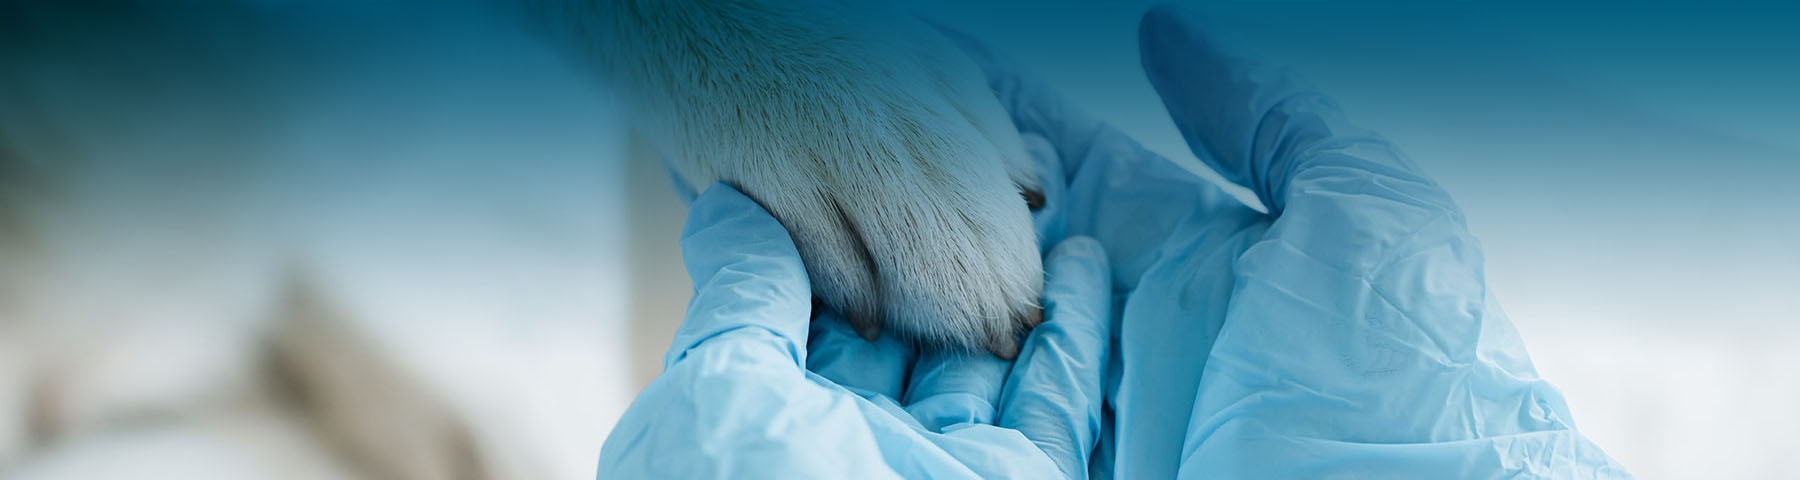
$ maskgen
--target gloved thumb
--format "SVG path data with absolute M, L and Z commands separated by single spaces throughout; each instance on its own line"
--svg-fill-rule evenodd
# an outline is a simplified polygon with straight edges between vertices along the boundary
M 1146 74 L 1193 153 L 1225 179 L 1253 190 L 1272 211 L 1280 210 L 1288 159 L 1294 157 L 1292 148 L 1320 134 L 1328 134 L 1319 113 L 1336 112 L 1336 107 L 1288 70 L 1256 60 L 1241 48 L 1229 44 L 1219 35 L 1211 34 L 1200 16 L 1180 7 L 1164 5 L 1151 8 L 1140 21 L 1140 54 Z
M 665 368 L 679 362 L 688 351 L 703 343 L 735 330 L 750 328 L 765 329 L 779 340 L 773 346 L 794 359 L 797 366 L 804 367 L 805 343 L 811 306 L 810 284 L 796 247 L 785 228 L 763 208 L 728 184 L 720 181 L 693 200 L 680 242 L 684 262 L 695 289 L 687 314 L 665 359 Z
M 1046 320 L 1031 332 L 1000 394 L 998 426 L 1019 430 L 1057 465 L 1067 478 L 1084 478 L 1092 452 L 1099 439 L 1111 326 L 1112 279 L 1104 247 L 1091 237 L 1073 237 L 1056 246 L 1045 262 L 1047 279 L 1044 293 Z

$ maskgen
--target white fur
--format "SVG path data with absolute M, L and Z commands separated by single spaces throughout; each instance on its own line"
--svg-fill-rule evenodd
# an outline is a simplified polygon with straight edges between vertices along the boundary
M 930 26 L 905 15 L 854 2 L 781 1 L 542 0 L 542 18 L 629 98 L 635 123 L 684 181 L 698 191 L 717 181 L 729 182 L 762 204 L 789 229 L 808 268 L 816 297 L 848 317 L 862 335 L 873 338 L 882 328 L 929 345 L 973 350 L 985 348 L 1007 358 L 1017 353 L 1017 337 L 1041 318 L 1036 304 L 1043 278 L 1031 217 L 1020 191 L 1038 190 L 1035 171 L 1016 132 L 974 64 Z

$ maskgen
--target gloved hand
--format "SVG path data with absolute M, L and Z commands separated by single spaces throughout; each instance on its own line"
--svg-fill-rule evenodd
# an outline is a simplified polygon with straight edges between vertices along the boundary
M 812 298 L 804 267 L 786 230 L 760 206 L 726 184 L 715 184 L 692 202 L 682 240 L 684 262 L 696 288 L 686 319 L 665 359 L 666 371 L 639 395 L 606 439 L 601 454 L 598 478 L 1043 478 L 1082 476 L 1097 435 L 1110 307 L 1107 260 L 1096 242 L 1074 237 L 1056 247 L 1046 259 L 1045 322 L 1030 334 L 1018 359 L 1009 363 L 990 356 L 916 355 L 904 344 L 890 338 L 872 343 L 855 336 L 848 325 L 827 311 L 814 320 Z
M 1630 477 L 1624 469 L 1578 433 L 1560 393 L 1536 375 L 1519 336 L 1486 288 L 1480 249 L 1448 194 L 1381 137 L 1352 126 L 1329 100 L 1287 72 L 1235 52 L 1208 37 L 1188 13 L 1162 6 L 1144 16 L 1140 38 L 1144 68 L 1195 154 L 1223 177 L 1250 188 L 1268 209 L 1266 214 L 1246 206 L 1216 187 L 1083 113 L 969 38 L 949 31 L 977 60 L 1046 168 L 1046 184 L 1061 179 L 1064 190 L 1051 189 L 1043 222 L 1052 233 L 1093 236 L 1105 247 L 1118 293 L 1104 427 L 1091 471 L 1098 478 L 1395 478 Z

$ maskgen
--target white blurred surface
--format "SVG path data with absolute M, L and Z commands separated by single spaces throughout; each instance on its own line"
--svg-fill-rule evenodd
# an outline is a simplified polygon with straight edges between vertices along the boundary
M 427 440 L 425 447 L 480 469 L 470 472 L 458 464 L 433 469 L 484 478 L 590 478 L 600 443 L 633 391 L 625 353 L 624 207 L 620 133 L 609 101 L 587 76 L 513 26 L 463 10 L 404 12 L 401 6 L 350 7 L 346 4 L 270 15 L 174 10 L 168 15 L 100 15 L 75 9 L 65 31 L 47 30 L 50 55 L 1 67 L 10 88 L 0 100 L 27 101 L 49 115 L 28 119 L 58 138 L 6 138 L 57 174 L 55 191 L 30 203 L 38 244 L 23 258 L 0 252 L 29 290 L 1 308 L 0 333 L 0 478 L 34 479 L 117 478 L 360 478 L 382 467 L 318 428 L 320 412 L 296 407 L 267 369 L 285 280 L 305 279 L 366 351 L 339 352 L 347 343 L 311 345 L 312 355 L 357 357 L 349 368 L 396 372 L 394 385 L 350 385 L 372 391 L 403 390 L 416 405 L 385 406 L 443 426 L 385 418 L 383 426 L 456 432 L 473 446 Z M 270 35 L 248 36 L 221 23 Z

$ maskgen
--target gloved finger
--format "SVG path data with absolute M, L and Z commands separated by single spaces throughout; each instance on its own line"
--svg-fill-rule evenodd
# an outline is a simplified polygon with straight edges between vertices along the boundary
M 884 335 L 872 342 L 864 339 L 844 320 L 833 311 L 820 306 L 822 311 L 811 323 L 807 347 L 808 353 L 806 364 L 807 368 L 823 377 L 860 394 L 882 395 L 897 400 L 903 395 L 916 355 L 912 345 L 891 335 Z
M 773 334 L 774 342 L 767 342 L 767 335 L 746 336 L 766 343 L 778 354 L 791 358 L 798 369 L 803 364 L 811 304 L 810 284 L 796 248 L 787 231 L 757 203 L 723 182 L 714 184 L 691 204 L 681 241 L 684 262 L 695 289 L 684 323 L 676 331 L 675 339 L 665 359 L 665 369 L 682 360 L 687 352 L 705 342 L 735 338 L 730 333 L 744 329 L 761 329 Z
M 1385 139 L 1350 124 L 1334 103 L 1285 68 L 1263 63 L 1207 32 L 1203 22 L 1190 12 L 1177 7 L 1161 6 L 1151 9 L 1142 19 L 1140 30 L 1141 57 L 1146 73 L 1193 152 L 1224 178 L 1253 190 L 1272 215 L 1286 212 L 1293 191 L 1340 191 L 1346 186 L 1334 180 L 1345 174 L 1353 177 L 1368 173 L 1360 184 L 1378 180 L 1382 189 L 1397 189 L 1413 203 L 1448 206 L 1447 197 Z M 1317 177 L 1329 178 L 1308 183 Z
M 1045 83 L 1024 71 L 1009 59 L 988 48 L 985 44 L 962 32 L 939 25 L 933 25 L 954 44 L 963 50 L 986 75 L 989 85 L 1021 134 L 1034 134 L 1049 140 L 1056 152 L 1064 176 L 1072 176 L 1084 160 L 1090 157 L 1090 150 L 1103 125 L 1099 120 L 1073 106 L 1066 98 L 1055 92 Z
M 1012 363 L 984 352 L 966 353 L 938 350 L 923 354 L 912 373 L 904 404 L 907 411 L 929 431 L 942 432 L 945 427 L 967 423 L 994 424 L 998 399 Z
M 1112 285 L 1107 258 L 1100 243 L 1088 237 L 1072 237 L 1056 247 L 1046 261 L 1045 310 L 1047 320 L 1032 331 L 1002 391 L 998 426 L 1019 430 L 1051 458 L 1068 478 L 1085 477 L 1089 452 L 1093 451 L 1100 427 L 1109 340 Z

